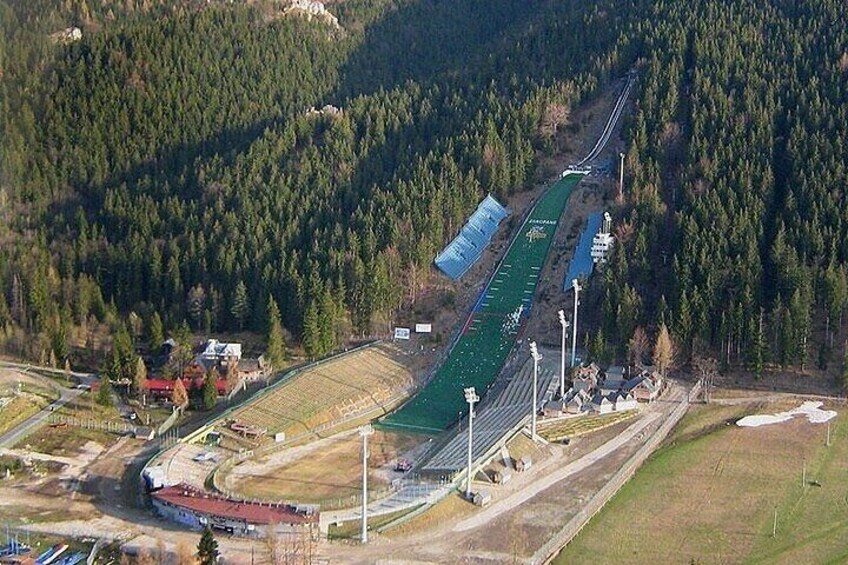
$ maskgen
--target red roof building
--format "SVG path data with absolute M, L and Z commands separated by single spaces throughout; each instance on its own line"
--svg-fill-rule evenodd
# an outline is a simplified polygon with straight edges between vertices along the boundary
M 147 391 L 155 396 L 164 397 L 170 397 L 174 390 L 175 380 L 161 379 L 147 379 L 145 383 L 145 387 Z M 183 378 L 182 381 L 187 391 L 193 388 L 202 388 L 204 382 L 203 378 L 196 379 L 192 380 Z M 224 379 L 216 379 L 216 387 L 218 395 L 222 396 L 227 394 L 227 381 Z
M 319 513 L 314 507 L 301 508 L 284 504 L 262 504 L 253 502 L 237 501 L 218 495 L 200 490 L 187 484 L 182 483 L 177 485 L 165 487 L 151 493 L 154 505 L 163 516 L 197 529 L 207 526 L 242 535 L 249 535 L 271 527 L 276 530 L 280 526 L 291 528 L 318 525 Z

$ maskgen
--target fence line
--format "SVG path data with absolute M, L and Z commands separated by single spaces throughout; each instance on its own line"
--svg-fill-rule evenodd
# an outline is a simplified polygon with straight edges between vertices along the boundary
M 52 413 L 48 417 L 48 423 L 52 425 L 65 425 L 114 433 L 134 433 L 137 426 L 121 421 L 101 420 L 94 418 L 81 418 Z
M 644 462 L 655 450 L 684 415 L 688 409 L 691 398 L 697 397 L 701 385 L 700 380 L 680 402 L 667 419 L 638 451 L 628 459 L 625 463 L 613 476 L 572 519 L 538 550 L 534 554 L 530 561 L 532 564 L 548 563 L 569 543 L 576 537 L 582 529 L 605 505 L 635 473 Z

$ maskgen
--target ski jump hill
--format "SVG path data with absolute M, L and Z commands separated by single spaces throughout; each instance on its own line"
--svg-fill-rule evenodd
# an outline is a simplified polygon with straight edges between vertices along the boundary
M 601 135 L 589 154 L 573 167 L 569 167 L 562 175 L 535 203 L 471 312 L 449 354 L 424 388 L 404 405 L 381 421 L 382 427 L 399 431 L 436 435 L 451 427 L 468 410 L 462 389 L 473 386 L 481 393 L 492 385 L 515 344 L 521 326 L 530 314 L 540 273 L 545 263 L 560 220 L 572 191 L 589 169 L 580 167 L 598 157 L 608 141 L 623 111 L 626 100 L 635 82 L 635 74 L 631 74 L 617 100 Z
M 436 435 L 454 424 L 467 408 L 463 393 L 465 387 L 475 387 L 482 392 L 493 383 L 515 343 L 521 325 L 530 313 L 537 284 L 561 217 L 572 191 L 583 175 L 579 173 L 570 173 L 560 179 L 543 194 L 528 215 L 466 321 L 459 337 L 449 355 L 426 386 L 412 399 L 397 411 L 386 417 L 381 423 L 385 428 Z

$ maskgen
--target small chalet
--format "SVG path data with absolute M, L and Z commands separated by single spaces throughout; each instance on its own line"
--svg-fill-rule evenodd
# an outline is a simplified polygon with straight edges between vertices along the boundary
M 598 366 L 594 363 L 589 364 L 591 365 L 578 367 L 573 371 L 572 384 L 572 388 L 576 391 L 590 391 L 597 386 L 600 370 Z
M 614 411 L 618 412 L 636 409 L 638 402 L 632 394 L 621 392 L 618 393 L 615 393 L 609 397 L 614 406 Z
M 608 397 L 598 392 L 592 399 L 591 404 L 592 410 L 599 414 L 605 414 L 610 413 L 614 411 L 615 407 Z
M 644 371 L 638 376 L 631 379 L 625 383 L 624 390 L 631 394 L 636 400 L 644 402 L 651 402 L 659 396 L 662 388 L 662 378 L 658 372 L 652 372 Z
M 575 391 L 572 389 L 571 393 L 567 398 L 564 409 L 565 412 L 571 414 L 578 414 L 591 409 L 591 395 L 585 390 L 579 390 Z
M 611 366 L 606 370 L 604 379 L 600 386 L 601 390 L 605 393 L 617 392 L 623 388 L 626 382 L 625 376 L 625 371 L 624 367 L 618 366 Z
M 552 400 L 544 404 L 543 411 L 543 415 L 546 417 L 555 417 L 561 415 L 565 410 L 565 402 L 562 400 Z

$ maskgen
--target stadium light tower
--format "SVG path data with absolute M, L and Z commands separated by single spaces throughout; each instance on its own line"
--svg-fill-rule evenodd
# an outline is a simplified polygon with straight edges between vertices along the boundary
M 624 170 L 624 164 L 625 154 L 621 151 L 619 155 L 620 159 L 620 171 L 619 188 L 619 192 L 618 197 L 619 203 L 623 203 L 623 192 Z
M 374 433 L 373 427 L 369 424 L 359 427 L 359 433 L 363 440 L 363 473 L 362 496 L 362 514 L 361 537 L 361 543 L 368 543 L 367 524 L 367 477 L 368 437 Z
M 561 364 L 560 387 L 560 398 L 564 400 L 565 394 L 565 367 L 566 345 L 566 333 L 569 323 L 565 318 L 564 310 L 560 309 L 558 312 L 558 317 L 562 328 L 561 351 Z
M 572 340 L 571 363 L 571 367 L 574 367 L 576 362 L 576 350 L 577 328 L 577 319 L 579 299 L 579 292 L 581 289 L 577 279 L 573 279 L 572 283 L 574 292 L 574 308 L 573 317 Z
M 531 354 L 534 361 L 533 384 L 532 396 L 531 425 L 531 438 L 535 443 L 537 440 L 536 426 L 537 416 L 537 408 L 538 404 L 537 395 L 538 363 L 542 358 L 542 356 L 538 352 L 536 341 L 532 341 L 530 345 Z
M 466 498 L 471 499 L 471 483 L 473 474 L 472 469 L 472 442 L 473 430 L 474 404 L 480 400 L 474 387 L 464 388 L 465 401 L 469 403 L 468 438 L 468 449 L 467 454 L 468 458 L 467 469 L 466 492 Z

